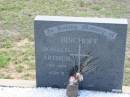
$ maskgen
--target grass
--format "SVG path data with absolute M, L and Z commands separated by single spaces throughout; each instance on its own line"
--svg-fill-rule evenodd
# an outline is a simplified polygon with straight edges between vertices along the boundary
M 126 65 L 125 63 L 125 68 L 124 81 L 124 85 L 129 86 L 130 86 L 130 61 L 127 60 Z
M 3 38 L 5 39 L 1 39 L 0 44 L 0 48 L 11 48 L 12 47 L 12 43 L 11 39 L 9 39 Z
M 111 0 L 105 0 L 102 2 L 101 2 L 102 0 L 100 0 L 100 3 L 93 3 L 85 2 L 85 0 L 53 0 L 55 1 L 47 0 L 8 0 L 0 0 L 0 16 L 1 24 L 3 25 L 1 29 L 7 29 L 12 32 L 14 32 L 21 35 L 18 37 L 25 38 L 29 38 L 33 40 L 33 34 L 31 34 L 33 31 L 33 20 L 35 16 L 39 14 L 42 15 L 57 15 L 76 16 L 89 16 L 108 17 L 120 17 L 120 16 L 125 14 L 126 12 L 126 7 L 124 4 L 120 5 L 120 2 L 116 2 L 116 5 L 112 5 L 115 4 L 115 1 Z M 121 5 L 123 9 L 120 10 Z M 109 7 L 108 5 L 109 3 Z
M 0 0 L 0 78 L 4 78 L 23 79 L 35 79 L 35 72 L 34 41 L 34 34 L 33 27 L 34 19 L 36 15 L 59 15 L 64 16 L 62 15 L 69 16 L 98 17 L 112 17 L 116 18 L 125 17 L 128 15 L 128 11 L 130 11 L 130 7 L 128 2 L 129 0 L 127 2 L 119 0 L 97 0 L 94 2 L 89 2 L 86 0 Z M 124 85 L 130 85 L 130 59 L 129 53 L 130 51 L 130 34 L 128 34 L 126 58 L 125 76 Z
M 0 68 L 4 68 L 9 64 L 10 58 L 8 54 L 0 53 Z
M 21 65 L 16 65 L 16 71 L 19 73 L 24 72 L 23 69 L 24 71 L 24 67 Z
M 129 82 L 130 84 L 130 72 L 129 74 L 130 70 L 128 71 L 125 71 L 125 76 L 124 85 L 129 86 L 130 86 Z

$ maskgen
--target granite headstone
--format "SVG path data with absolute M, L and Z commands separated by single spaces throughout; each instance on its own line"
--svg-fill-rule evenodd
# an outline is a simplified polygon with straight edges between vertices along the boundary
M 80 53 L 82 59 L 82 55 L 87 55 L 90 51 L 92 56 L 98 57 L 98 61 L 95 63 L 96 69 L 87 73 L 87 71 L 84 75 L 84 80 L 80 85 L 80 89 L 90 89 L 94 90 L 113 91 L 121 91 L 122 89 L 123 78 L 124 66 L 125 50 L 126 44 L 127 24 L 127 20 L 125 19 L 97 18 L 69 17 L 61 16 L 37 16 L 35 19 L 34 27 L 35 33 L 35 43 L 36 65 L 36 78 L 37 86 L 40 87 L 48 87 L 65 88 L 67 84 L 69 72 L 72 67 L 76 64 L 78 64 L 76 56 L 75 57 L 76 61 L 72 55 L 74 55 L 78 54 L 79 40 L 81 41 Z

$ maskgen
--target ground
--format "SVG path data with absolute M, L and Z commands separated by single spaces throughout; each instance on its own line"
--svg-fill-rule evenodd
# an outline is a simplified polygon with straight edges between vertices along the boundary
M 0 0 L 0 78 L 21 79 L 35 79 L 35 67 L 34 46 L 34 34 L 33 27 L 34 19 L 36 15 L 51 15 L 80 16 L 87 17 L 85 16 L 98 17 L 113 17 L 115 18 L 126 17 L 130 20 L 130 5 L 129 7 L 130 1 L 128 0 Z M 128 33 L 127 44 L 126 52 L 125 69 L 125 76 L 124 85 L 130 85 L 130 33 Z
M 12 87 L 14 88 L 10 87 L 0 87 L 0 96 L 3 97 L 24 97 L 22 96 L 27 97 L 67 97 L 66 95 L 66 91 L 65 89 L 61 89 L 47 88 L 22 88 Z M 130 97 L 130 94 L 128 93 L 116 93 L 104 92 L 92 91 L 83 90 L 79 91 L 79 96 L 77 97 Z

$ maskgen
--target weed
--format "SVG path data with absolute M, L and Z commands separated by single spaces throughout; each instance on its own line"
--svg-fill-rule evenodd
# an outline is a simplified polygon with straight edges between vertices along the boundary
M 10 59 L 9 55 L 5 53 L 0 53 L 0 68 L 6 67 L 9 63 Z

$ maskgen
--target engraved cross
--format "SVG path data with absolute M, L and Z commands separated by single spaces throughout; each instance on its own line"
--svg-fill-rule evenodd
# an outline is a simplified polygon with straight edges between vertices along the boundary
M 78 54 L 70 54 L 70 56 L 73 56 L 78 57 L 78 73 L 80 71 L 80 67 L 81 59 L 79 58 L 88 56 L 90 55 L 81 54 L 81 42 L 82 42 L 79 38 L 78 42 L 79 42 L 78 50 Z

